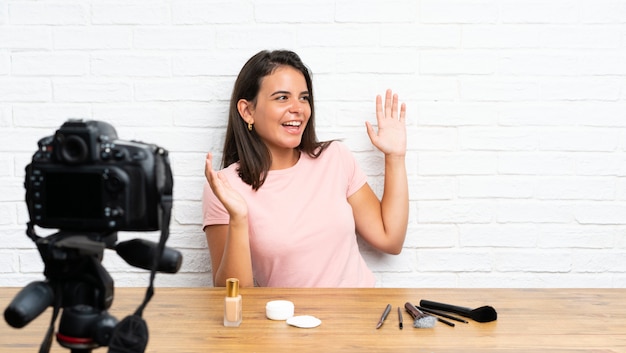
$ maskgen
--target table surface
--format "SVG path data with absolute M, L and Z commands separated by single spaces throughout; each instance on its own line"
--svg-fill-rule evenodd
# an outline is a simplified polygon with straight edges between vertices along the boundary
M 490 351 L 519 352 L 626 352 L 626 289 L 410 289 L 382 288 L 360 289 L 329 289 L 243 288 L 243 324 L 236 328 L 223 326 L 223 301 L 225 292 L 224 288 L 158 288 L 144 315 L 148 325 L 150 337 L 146 352 L 299 352 L 382 352 L 486 352 Z M 494 307 L 499 315 L 497 321 L 486 323 L 472 321 L 451 327 L 438 322 L 433 329 L 413 328 L 411 318 L 403 309 L 404 329 L 398 327 L 397 307 L 403 307 L 406 301 L 418 305 L 421 298 L 473 308 L 488 305 Z M 0 325 L 0 352 L 37 352 L 50 319 L 51 309 L 47 310 L 25 327 L 20 329 L 11 328 L 3 319 Z M 284 321 L 272 321 L 265 318 L 265 303 L 277 299 L 291 300 L 295 306 L 295 315 L 312 315 L 320 318 L 323 324 L 315 328 L 303 329 L 287 325 Z M 120 320 L 134 311 L 143 297 L 145 288 L 116 288 L 114 302 L 109 312 Z M 0 288 L 0 303 L 3 311 L 20 288 Z M 378 331 L 375 327 L 387 303 L 394 307 L 382 327 Z M 70 352 L 55 341 L 50 352 Z M 107 352 L 107 347 L 100 347 L 93 352 Z

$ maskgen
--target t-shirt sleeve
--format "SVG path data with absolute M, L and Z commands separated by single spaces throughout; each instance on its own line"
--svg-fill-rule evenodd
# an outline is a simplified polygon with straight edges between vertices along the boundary
M 224 224 L 228 224 L 230 218 L 228 212 L 213 192 L 208 182 L 205 182 L 204 185 L 202 201 L 203 219 L 202 226 L 203 228 L 209 225 Z
M 352 195 L 359 190 L 362 186 L 366 184 L 367 180 L 367 176 L 363 170 L 359 166 L 356 159 L 350 150 L 342 143 L 334 141 L 333 144 L 338 146 L 336 147 L 339 152 L 340 157 L 341 161 L 346 173 L 347 180 L 346 199 Z

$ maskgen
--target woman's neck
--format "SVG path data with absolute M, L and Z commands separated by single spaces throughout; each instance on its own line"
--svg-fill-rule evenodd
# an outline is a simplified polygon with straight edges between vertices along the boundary
M 278 170 L 290 168 L 294 166 L 298 161 L 300 157 L 300 151 L 296 149 L 289 149 L 291 150 L 272 151 L 272 164 L 269 170 Z

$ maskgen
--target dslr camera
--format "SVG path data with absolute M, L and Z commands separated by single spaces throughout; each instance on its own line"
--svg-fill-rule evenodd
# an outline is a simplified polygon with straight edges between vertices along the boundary
M 68 121 L 52 136 L 41 139 L 38 144 L 39 148 L 26 169 L 26 201 L 31 219 L 36 225 L 47 228 L 82 231 L 107 231 L 128 230 L 147 231 L 159 229 L 159 217 L 158 206 L 160 196 L 172 190 L 165 190 L 168 164 L 164 150 L 154 145 L 118 140 L 114 128 L 109 124 L 99 121 Z
M 45 280 L 30 283 L 19 292 L 4 312 L 6 322 L 17 329 L 27 325 L 48 307 L 53 307 L 53 317 L 49 331 L 42 344 L 49 347 L 52 340 L 56 315 L 62 311 L 56 338 L 59 344 L 76 352 L 90 352 L 93 348 L 110 345 L 118 320 L 106 312 L 113 302 L 113 280 L 101 264 L 105 248 L 115 250 L 129 265 L 151 270 L 150 297 L 155 272 L 177 273 L 182 262 L 182 254 L 165 246 L 171 213 L 173 180 L 167 151 L 159 146 L 140 142 L 119 140 L 113 125 L 100 121 L 67 120 L 53 135 L 39 139 L 38 148 L 26 170 L 25 184 L 27 206 L 30 218 L 26 233 L 35 242 L 44 263 Z M 161 229 L 160 243 L 137 239 L 117 243 L 117 231 L 153 231 Z M 58 233 L 45 237 L 37 236 L 34 226 L 58 229 Z M 141 307 L 140 314 L 149 299 L 148 294 Z

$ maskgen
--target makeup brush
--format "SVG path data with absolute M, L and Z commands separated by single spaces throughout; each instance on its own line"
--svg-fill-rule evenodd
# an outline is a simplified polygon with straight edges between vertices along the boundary
M 418 328 L 433 328 L 437 320 L 435 317 L 426 314 L 417 309 L 414 305 L 409 302 L 405 302 L 405 308 L 406 310 L 414 320 L 413 327 Z
M 489 322 L 497 320 L 497 312 L 493 307 L 489 306 L 484 306 L 474 309 L 453 305 L 442 303 L 435 302 L 427 300 L 420 300 L 420 306 L 425 308 L 438 310 L 455 313 L 460 315 L 482 323 Z

